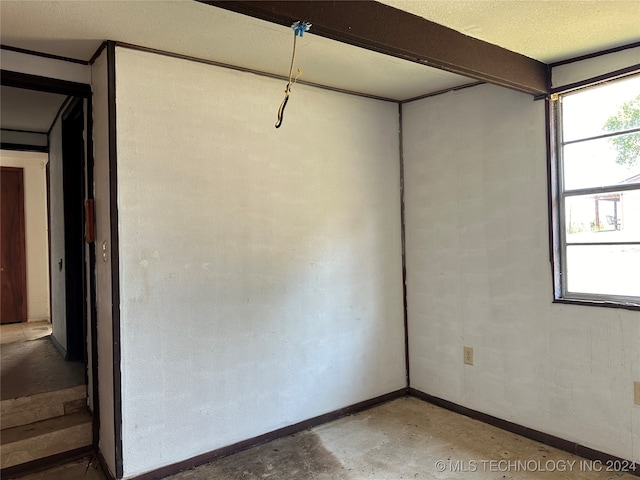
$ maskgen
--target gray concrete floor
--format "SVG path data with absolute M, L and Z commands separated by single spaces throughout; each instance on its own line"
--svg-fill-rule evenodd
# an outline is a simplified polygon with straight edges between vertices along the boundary
M 36 322 L 25 322 L 6 324 L 0 325 L 0 342 L 3 346 L 6 344 L 34 340 L 51 334 L 52 330 L 51 324 L 47 321 L 40 321 Z
M 345 418 L 241 452 L 206 465 L 171 476 L 167 480 L 246 480 L 269 479 L 277 480 L 452 479 L 499 480 L 557 480 L 574 479 L 597 480 L 631 480 L 637 478 L 628 473 L 603 471 L 606 467 L 437 407 L 414 398 L 403 398 Z M 61 467 L 24 478 L 28 480 L 81 480 L 101 480 L 94 467 L 85 461 Z
M 12 324 L 0 325 L 0 341 L 2 346 L 0 354 L 1 376 L 1 383 L 0 400 L 6 400 L 59 390 L 85 384 L 84 367 L 81 362 L 66 362 L 51 340 L 51 324 L 47 322 L 24 322 Z

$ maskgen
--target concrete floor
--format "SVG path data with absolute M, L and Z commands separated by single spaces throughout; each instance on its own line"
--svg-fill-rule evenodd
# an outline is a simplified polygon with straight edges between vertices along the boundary
M 26 322 L 6 324 L 0 325 L 0 344 L 4 345 L 6 344 L 33 340 L 44 337 L 51 334 L 52 330 L 51 324 L 47 321 L 38 321 L 36 322 Z
M 452 479 L 497 480 L 558 480 L 574 479 L 597 480 L 630 480 L 638 478 L 621 472 L 606 472 L 603 466 L 429 404 L 414 398 L 403 398 L 345 418 L 290 436 L 257 447 L 172 476 L 168 480 L 237 480 L 272 479 L 277 480 Z M 102 480 L 92 464 L 84 460 L 26 477 L 25 480 Z
M 1 375 L 1 385 L 0 400 L 12 399 L 22 397 L 74 387 L 85 383 L 84 367 L 81 362 L 66 362 L 51 340 L 51 323 L 46 322 L 26 322 L 0 325 L 0 341 L 2 346 L 0 355 Z

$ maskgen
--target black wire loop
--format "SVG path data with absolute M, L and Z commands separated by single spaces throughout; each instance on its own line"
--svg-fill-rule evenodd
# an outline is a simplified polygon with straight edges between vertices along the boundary
M 275 128 L 279 128 L 282 124 L 284 116 L 284 111 L 288 101 L 289 97 L 289 92 L 287 92 L 285 97 L 279 108 L 277 121 L 275 125 Z

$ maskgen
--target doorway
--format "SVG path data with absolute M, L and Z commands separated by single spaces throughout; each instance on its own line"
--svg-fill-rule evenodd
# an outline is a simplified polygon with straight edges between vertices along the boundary
M 65 315 L 58 318 L 52 318 L 55 330 L 64 329 L 63 335 L 66 340 L 65 356 L 68 361 L 82 361 L 86 363 L 87 357 L 86 339 L 87 305 L 85 269 L 84 210 L 85 196 L 85 144 L 84 140 L 85 124 L 83 100 L 76 98 L 69 103 L 62 116 L 62 184 L 64 236 L 64 259 L 59 260 L 67 263 L 63 267 L 64 275 Z M 55 187 L 50 184 L 50 189 Z
M 97 376 L 92 373 L 95 366 L 95 298 L 94 247 L 85 241 L 85 200 L 92 198 L 93 174 L 92 163 L 90 86 L 75 83 L 2 71 L 2 89 L 9 87 L 13 96 L 18 90 L 22 96 L 35 98 L 33 104 L 42 104 L 43 95 L 62 97 L 44 130 L 22 132 L 45 136 L 47 156 L 41 166 L 46 172 L 46 193 L 42 203 L 46 204 L 48 243 L 49 322 L 32 322 L 28 310 L 21 317 L 23 328 L 8 335 L 2 330 L 2 351 L 15 353 L 13 360 L 2 362 L 3 405 L 2 428 L 2 475 L 10 475 L 62 455 L 93 451 L 98 428 Z M 22 430 L 34 432 L 37 426 L 47 424 L 48 435 L 58 435 L 59 439 L 46 442 L 19 438 Z M 13 153 L 42 152 L 41 148 L 13 143 L 8 148 L 3 135 L 2 147 L 22 151 Z M 12 390 L 3 387 L 10 384 L 17 378 L 21 379 L 11 398 L 5 398 Z M 15 408 L 6 410 L 5 401 Z M 3 108 L 3 133 L 6 116 Z M 31 402 L 38 407 L 30 410 Z M 14 139 L 18 129 L 13 127 Z M 15 401 L 29 397 L 26 401 Z

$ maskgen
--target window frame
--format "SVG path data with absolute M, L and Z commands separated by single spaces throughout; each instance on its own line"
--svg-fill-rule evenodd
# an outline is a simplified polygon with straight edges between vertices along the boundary
M 610 185 L 564 190 L 564 158 L 563 154 L 565 145 L 638 132 L 640 128 L 627 129 L 621 132 L 610 133 L 563 142 L 561 98 L 566 95 L 574 94 L 580 91 L 602 86 L 611 82 L 640 75 L 640 69 L 622 74 L 566 89 L 558 89 L 547 98 L 547 144 L 549 156 L 548 169 L 549 187 L 550 258 L 553 274 L 554 303 L 561 303 L 600 306 L 636 310 L 640 310 L 640 297 L 620 295 L 573 292 L 569 291 L 567 285 L 567 244 L 565 220 L 565 199 L 574 196 L 630 191 L 640 191 L 640 184 Z M 640 241 L 630 242 L 597 242 L 593 245 L 640 245 Z

